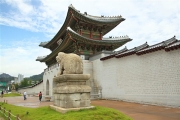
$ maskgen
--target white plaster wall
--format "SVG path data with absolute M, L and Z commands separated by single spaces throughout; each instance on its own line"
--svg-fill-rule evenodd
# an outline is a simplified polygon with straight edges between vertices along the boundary
M 55 83 L 53 81 L 54 76 L 57 76 L 58 70 L 59 72 L 59 68 L 58 64 L 57 64 L 53 66 L 44 71 L 43 80 L 43 90 L 45 91 L 43 91 L 45 94 L 45 96 L 50 96 L 51 97 L 51 101 L 53 101 L 53 87 L 55 87 Z M 47 81 L 49 81 L 49 94 L 50 95 L 46 94 L 47 90 L 46 87 L 47 89 Z
M 109 56 L 109 55 L 114 53 L 111 51 L 102 51 L 100 52 L 99 52 L 89 58 L 90 61 L 93 61 L 103 57 Z
M 42 92 L 43 90 L 43 83 L 41 83 L 31 88 L 21 89 L 18 90 L 19 93 L 23 94 L 25 90 L 27 94 L 27 95 L 31 94 L 35 94 L 34 93 L 38 95 L 39 92 L 41 91 L 44 97 L 44 92 Z
M 102 88 L 102 97 L 106 99 L 117 99 L 127 101 L 142 103 L 162 105 L 167 106 L 171 106 L 180 107 L 180 53 L 180 49 L 172 51 L 166 52 L 163 50 L 150 53 L 139 56 L 133 55 L 117 59 L 118 58 L 113 58 L 103 61 L 97 60 L 93 61 L 93 73 L 94 79 Z
M 92 86 L 93 85 L 92 81 L 93 83 L 93 62 L 92 62 L 88 60 L 83 60 L 83 74 L 90 74 L 90 78 L 86 83 L 87 85 Z

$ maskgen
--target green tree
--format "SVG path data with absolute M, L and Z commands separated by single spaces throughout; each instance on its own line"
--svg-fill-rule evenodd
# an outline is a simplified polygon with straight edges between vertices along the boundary
M 29 82 L 29 85 L 32 85 L 32 80 L 30 78 Z
M 28 79 L 26 77 L 25 79 L 21 81 L 20 86 L 21 87 L 25 87 L 29 86 L 28 83 Z

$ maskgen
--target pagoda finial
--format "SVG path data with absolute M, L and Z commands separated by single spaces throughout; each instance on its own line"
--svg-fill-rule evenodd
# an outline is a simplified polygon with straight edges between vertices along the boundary
M 84 12 L 85 15 L 87 15 L 87 12 Z
M 72 4 L 70 4 L 69 7 L 73 7 L 74 8 Z

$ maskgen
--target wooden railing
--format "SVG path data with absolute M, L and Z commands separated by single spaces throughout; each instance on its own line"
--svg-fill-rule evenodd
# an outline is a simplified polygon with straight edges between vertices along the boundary
M 6 110 L 5 106 L 4 109 L 0 104 L 0 113 L 4 115 L 7 119 L 8 120 L 21 120 L 19 117 L 19 115 L 16 115 L 16 116 L 11 113 L 11 110 Z M 4 103 L 7 103 L 7 100 L 4 100 Z

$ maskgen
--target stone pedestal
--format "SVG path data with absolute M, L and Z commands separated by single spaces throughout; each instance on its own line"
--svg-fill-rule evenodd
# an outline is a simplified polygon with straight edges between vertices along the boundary
M 12 93 L 15 93 L 17 91 L 15 90 L 11 90 Z
M 54 78 L 53 80 L 57 83 L 56 87 L 53 89 L 54 97 L 54 106 L 60 107 L 63 108 L 79 108 L 90 107 L 90 97 L 91 87 L 86 85 L 86 81 L 90 78 L 90 75 L 88 74 L 65 74 Z

